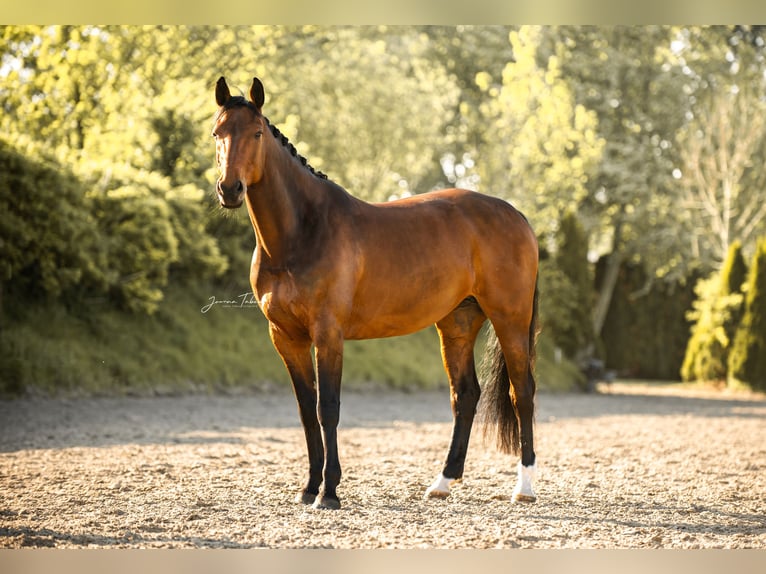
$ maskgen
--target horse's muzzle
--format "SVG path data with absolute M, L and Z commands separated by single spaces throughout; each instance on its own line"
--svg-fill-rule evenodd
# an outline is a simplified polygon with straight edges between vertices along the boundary
M 243 202 L 246 190 L 246 186 L 242 180 L 238 180 L 230 185 L 225 185 L 222 181 L 218 181 L 216 188 L 218 198 L 222 207 L 227 208 L 237 208 L 241 206 Z

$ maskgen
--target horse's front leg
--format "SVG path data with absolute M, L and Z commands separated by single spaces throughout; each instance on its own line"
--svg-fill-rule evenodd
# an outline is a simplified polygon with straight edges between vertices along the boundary
M 295 499 L 305 504 L 311 504 L 315 502 L 322 480 L 322 471 L 324 460 L 324 452 L 321 433 L 317 415 L 317 397 L 313 365 L 311 354 L 311 339 L 299 339 L 291 338 L 274 325 L 270 323 L 270 334 L 274 345 L 283 360 L 290 376 L 295 394 L 307 444 L 309 463 L 309 477 Z
M 339 329 L 325 329 L 315 342 L 316 363 L 318 386 L 318 418 L 321 428 L 324 450 L 323 486 L 320 494 L 313 504 L 314 508 L 340 509 L 340 502 L 336 490 L 341 478 L 341 468 L 338 455 L 337 438 L 337 427 L 339 422 L 340 402 L 340 393 L 343 353 L 343 336 Z

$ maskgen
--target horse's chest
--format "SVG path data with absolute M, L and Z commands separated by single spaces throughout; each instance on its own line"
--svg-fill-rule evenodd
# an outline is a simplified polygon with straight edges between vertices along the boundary
M 307 319 L 305 311 L 304 299 L 297 284 L 286 273 L 278 274 L 261 272 L 253 283 L 254 291 L 261 309 L 268 320 L 284 328 L 293 327 L 301 328 L 305 323 Z

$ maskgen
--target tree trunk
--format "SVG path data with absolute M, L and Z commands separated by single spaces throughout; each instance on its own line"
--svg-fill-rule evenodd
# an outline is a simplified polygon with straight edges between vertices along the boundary
M 606 269 L 594 308 L 592 315 L 592 321 L 594 333 L 599 338 L 604 324 L 618 278 L 620 268 L 623 258 L 622 254 L 618 252 L 614 252 L 607 256 Z
M 620 269 L 624 256 L 620 250 L 622 224 L 618 221 L 615 227 L 612 245 L 612 252 L 607 256 L 605 273 L 599 291 L 592 315 L 593 332 L 596 337 L 600 337 L 618 278 Z

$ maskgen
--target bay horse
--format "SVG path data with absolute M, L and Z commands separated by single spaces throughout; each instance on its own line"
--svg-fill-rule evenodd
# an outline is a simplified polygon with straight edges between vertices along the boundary
M 439 335 L 454 419 L 450 446 L 442 471 L 424 493 L 426 498 L 449 496 L 451 484 L 462 478 L 469 438 L 481 391 L 474 363 L 474 341 L 487 318 L 495 329 L 487 350 L 494 363 L 484 389 L 488 420 L 496 425 L 499 448 L 510 454 L 521 454 L 512 501 L 534 501 L 535 454 L 533 444 L 535 382 L 533 368 L 536 331 L 538 250 L 537 239 L 525 217 L 505 201 L 469 190 L 447 189 L 380 204 L 367 204 L 312 168 L 262 112 L 265 88 L 255 77 L 248 97 L 232 96 L 223 76 L 214 88 L 218 107 L 212 133 L 216 143 L 216 160 L 220 175 L 216 185 L 217 198 L 225 209 L 245 204 L 257 239 L 250 272 L 251 288 L 269 324 L 270 337 L 291 378 L 306 439 L 309 465 L 308 477 L 296 499 L 315 508 L 340 509 L 337 490 L 341 477 L 337 440 L 344 341 L 405 335 L 435 324 Z

